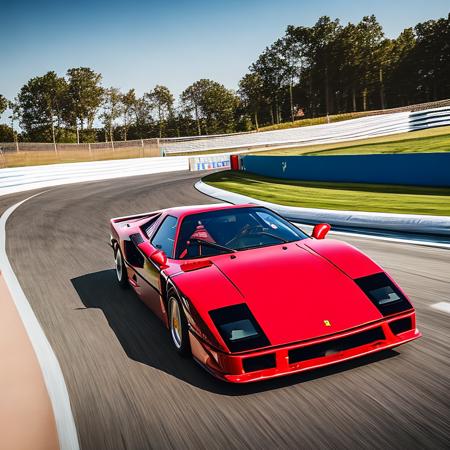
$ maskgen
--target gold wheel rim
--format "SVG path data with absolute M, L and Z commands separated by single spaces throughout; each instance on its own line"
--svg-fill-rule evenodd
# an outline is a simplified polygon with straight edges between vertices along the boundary
M 178 302 L 175 298 L 171 297 L 170 300 L 170 328 L 172 339 L 175 345 L 178 349 L 181 348 L 182 342 L 182 331 L 181 318 L 179 306 Z

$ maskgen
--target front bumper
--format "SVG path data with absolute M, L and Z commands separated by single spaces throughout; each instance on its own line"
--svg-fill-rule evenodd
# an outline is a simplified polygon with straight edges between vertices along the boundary
M 218 352 L 190 332 L 190 338 L 193 357 L 208 371 L 218 378 L 229 382 L 242 383 L 258 381 L 300 372 L 333 364 L 395 347 L 418 338 L 421 334 L 416 327 L 415 312 L 410 311 L 367 325 L 333 335 L 278 347 L 267 348 L 263 350 L 232 354 Z M 410 329 L 394 333 L 391 327 L 395 329 L 393 323 L 403 319 L 410 324 Z M 332 349 L 336 345 L 344 342 L 345 349 Z M 260 363 L 254 364 L 253 361 L 265 363 L 271 367 L 259 368 Z M 362 341 L 361 336 L 366 336 L 365 340 L 369 340 L 371 335 L 375 340 L 366 343 Z M 306 355 L 305 359 L 298 360 L 298 354 Z M 330 350 L 320 354 L 329 345 Z M 317 351 L 310 351 L 310 349 L 317 349 Z M 352 346 L 353 341 L 356 345 Z

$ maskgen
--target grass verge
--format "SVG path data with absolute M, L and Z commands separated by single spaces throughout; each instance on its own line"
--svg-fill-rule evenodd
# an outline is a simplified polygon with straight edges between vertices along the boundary
M 279 155 L 287 156 L 302 155 L 319 156 L 323 155 L 356 154 L 393 153 L 437 152 L 446 152 L 450 151 L 450 126 L 444 126 L 435 128 L 403 133 L 392 135 L 359 140 L 343 142 L 331 144 L 326 144 L 271 150 L 264 152 L 257 152 L 258 155 L 268 156 Z
M 291 206 L 327 209 L 397 213 L 406 214 L 442 215 L 450 216 L 450 188 L 438 188 L 411 186 L 349 183 L 332 183 L 284 180 L 264 177 L 243 172 L 222 171 L 209 175 L 202 180 L 215 187 L 252 197 L 261 200 Z

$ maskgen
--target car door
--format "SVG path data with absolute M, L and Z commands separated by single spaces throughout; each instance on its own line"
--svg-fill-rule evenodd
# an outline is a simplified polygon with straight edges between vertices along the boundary
M 141 298 L 142 294 L 142 286 L 144 282 L 141 278 L 144 265 L 146 259 L 142 252 L 139 250 L 138 245 L 142 239 L 140 233 L 130 235 L 130 240 L 124 240 L 124 249 L 127 266 L 127 273 L 130 285 Z M 142 226 L 142 230 L 147 237 L 151 236 L 160 223 L 161 214 L 157 213 L 149 218 L 146 224 Z
M 140 297 L 162 320 L 166 320 L 165 313 L 161 296 L 160 273 L 160 268 L 154 262 L 147 258 L 144 258 L 144 263 L 142 267 L 137 269 L 139 277 L 138 282 L 140 286 Z M 177 225 L 178 222 L 176 217 L 167 215 L 162 221 L 156 230 L 150 238 L 150 244 L 155 248 L 164 251 L 168 258 L 173 258 L 174 247 Z

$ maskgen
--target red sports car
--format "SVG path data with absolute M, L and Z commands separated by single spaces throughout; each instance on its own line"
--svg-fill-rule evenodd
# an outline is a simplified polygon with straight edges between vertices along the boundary
M 131 286 L 139 296 L 167 326 L 174 349 L 183 355 L 190 355 L 208 371 L 217 377 L 230 382 L 251 382 L 324 366 L 397 346 L 419 337 L 414 309 L 406 295 L 385 271 L 368 257 L 350 245 L 339 241 L 323 239 L 331 227 L 326 224 L 317 224 L 311 237 L 283 218 L 267 208 L 251 205 L 209 205 L 172 208 L 139 215 L 111 219 L 111 245 L 114 251 L 117 279 L 122 287 Z

